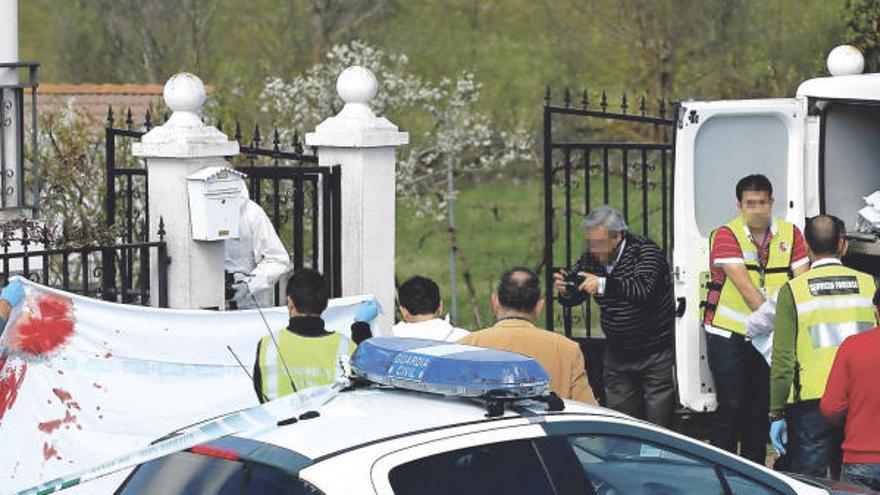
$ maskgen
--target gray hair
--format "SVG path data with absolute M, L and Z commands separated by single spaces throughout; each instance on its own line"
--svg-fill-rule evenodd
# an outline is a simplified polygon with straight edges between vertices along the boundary
M 625 218 L 619 210 L 607 205 L 602 205 L 590 211 L 581 223 L 581 227 L 585 230 L 600 226 L 604 226 L 610 234 L 622 234 L 628 229 Z

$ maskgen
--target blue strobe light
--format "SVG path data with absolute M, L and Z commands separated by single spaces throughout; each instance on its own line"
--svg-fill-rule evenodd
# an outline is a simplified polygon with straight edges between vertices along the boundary
M 431 340 L 388 337 L 375 337 L 360 343 L 352 357 L 351 364 L 353 376 L 372 382 L 407 389 L 461 397 L 514 398 L 530 398 L 545 395 L 549 389 L 550 379 L 543 367 L 534 359 L 515 353 Z

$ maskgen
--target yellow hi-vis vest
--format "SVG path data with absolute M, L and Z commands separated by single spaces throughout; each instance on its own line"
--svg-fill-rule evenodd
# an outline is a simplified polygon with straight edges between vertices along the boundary
M 838 348 L 845 338 L 872 328 L 876 324 L 872 301 L 875 290 L 875 282 L 872 276 L 838 264 L 830 264 L 814 268 L 789 281 L 797 315 L 795 379 L 787 402 L 792 403 L 803 400 L 820 399 L 823 395 L 829 373 Z
M 791 277 L 791 256 L 794 239 L 794 225 L 777 217 L 774 222 L 776 232 L 772 235 L 766 266 L 761 266 L 757 247 L 749 238 L 748 228 L 742 215 L 740 215 L 724 225 L 732 231 L 742 252 L 744 263 L 748 271 L 751 282 L 759 289 L 764 288 L 769 295 L 774 295 Z M 742 335 L 746 335 L 745 322 L 752 311 L 728 276 L 721 285 L 710 282 L 706 285 L 711 291 L 720 289 L 720 296 L 716 305 L 704 301 L 705 308 L 715 310 L 711 325 L 717 328 L 725 329 Z M 710 236 L 710 251 L 714 246 L 716 231 Z
M 261 375 L 262 391 L 267 400 L 272 400 L 293 393 L 291 379 L 298 390 L 313 387 L 333 384 L 336 379 L 342 377 L 344 369 L 340 361 L 348 358 L 356 347 L 346 336 L 336 333 L 318 337 L 304 337 L 283 329 L 276 334 L 277 348 L 269 335 L 262 338 L 259 345 L 259 364 Z

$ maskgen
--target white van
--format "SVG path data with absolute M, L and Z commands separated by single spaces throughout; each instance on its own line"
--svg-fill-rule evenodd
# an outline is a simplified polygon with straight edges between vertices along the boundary
M 713 379 L 707 364 L 704 335 L 700 328 L 703 314 L 700 303 L 705 297 L 705 283 L 709 281 L 709 235 L 736 215 L 733 191 L 738 178 L 755 173 L 767 175 L 774 187 L 774 215 L 786 219 L 803 229 L 805 219 L 818 214 L 833 214 L 845 221 L 849 230 L 855 227 L 858 210 L 865 206 L 863 198 L 880 188 L 880 73 L 862 74 L 864 59 L 855 47 L 841 46 L 832 51 L 828 58 L 829 77 L 811 79 L 799 85 L 795 98 L 681 102 L 677 120 L 674 173 L 675 177 L 672 267 L 674 288 L 679 309 L 676 332 L 677 377 L 681 405 L 695 411 L 713 411 L 716 407 Z M 880 276 L 880 241 L 873 235 L 850 240 L 850 254 L 843 260 L 847 265 Z

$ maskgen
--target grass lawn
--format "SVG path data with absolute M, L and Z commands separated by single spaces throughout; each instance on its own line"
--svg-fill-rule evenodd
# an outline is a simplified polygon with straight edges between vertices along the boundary
M 458 326 L 472 330 L 490 326 L 493 321 L 489 300 L 494 284 L 503 271 L 514 266 L 525 266 L 535 269 L 541 264 L 544 244 L 543 183 L 539 176 L 527 181 L 498 180 L 461 187 L 456 206 L 456 218 L 459 246 L 457 262 Z M 439 283 L 446 310 L 451 310 L 450 285 L 450 238 L 445 223 L 429 218 L 419 218 L 406 200 L 398 200 L 396 230 L 396 276 L 399 283 L 414 275 L 428 276 Z M 575 261 L 584 247 L 579 224 L 586 210 L 580 185 L 572 189 L 571 261 Z M 655 241 L 661 239 L 660 188 L 651 188 L 648 195 L 649 215 L 649 234 Z M 641 210 L 641 189 L 631 185 L 629 198 L 629 223 L 633 232 L 643 234 Z M 564 233 L 564 193 L 560 187 L 554 187 L 555 231 Z M 564 236 L 560 234 L 554 245 L 554 266 L 566 265 Z M 610 183 L 609 200 L 615 206 L 620 206 L 622 196 L 619 177 Z M 591 182 L 591 207 L 597 206 L 602 199 L 600 179 Z M 590 317 L 594 331 L 599 328 L 594 304 Z M 582 336 L 586 334 L 581 318 L 573 334 Z M 469 275 L 473 291 L 471 295 L 466 280 Z M 561 322 L 558 309 L 556 322 Z M 543 314 L 538 322 L 543 325 Z
M 516 184 L 506 181 L 497 181 L 470 186 L 461 190 L 456 203 L 456 221 L 458 233 L 459 253 L 457 260 L 458 308 L 456 325 L 472 330 L 491 325 L 494 319 L 490 307 L 489 299 L 494 284 L 505 269 L 519 265 L 535 268 L 540 261 L 543 248 L 543 214 L 542 183 L 538 180 Z M 450 283 L 450 238 L 445 222 L 439 222 L 434 219 L 417 217 L 407 201 L 398 201 L 397 213 L 396 276 L 401 283 L 413 275 L 422 275 L 432 278 L 440 285 L 446 311 L 451 310 Z M 470 276 L 474 292 L 472 297 L 465 282 L 466 275 Z

